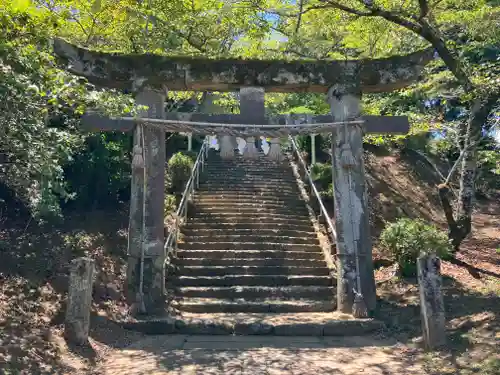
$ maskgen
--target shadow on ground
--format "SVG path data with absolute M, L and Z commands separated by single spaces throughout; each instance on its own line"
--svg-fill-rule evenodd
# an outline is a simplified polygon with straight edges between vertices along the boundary
M 60 325 L 64 317 L 64 307 L 68 283 L 68 266 L 71 260 L 80 256 L 89 256 L 96 260 L 98 272 L 96 285 L 107 285 L 112 281 L 117 288 L 114 302 L 107 293 L 96 295 L 96 307 L 106 308 L 103 304 L 121 301 L 120 282 L 123 277 L 126 249 L 126 215 L 118 211 L 113 213 L 97 212 L 82 214 L 68 215 L 64 223 L 39 226 L 33 221 L 19 222 L 3 222 L 0 233 L 0 363 L 7 363 L 4 372 L 15 374 L 38 374 L 73 373 L 74 367 L 60 361 L 65 351 L 75 349 L 77 354 L 91 360 L 96 357 L 91 348 L 68 348 L 66 344 L 60 340 Z
M 440 361 L 446 360 L 449 372 L 442 368 L 432 369 L 438 362 L 431 364 L 430 374 L 461 374 L 461 370 L 474 371 L 475 366 L 480 365 L 478 358 L 479 353 L 486 358 L 498 352 L 498 339 L 496 335 L 500 332 L 500 295 L 493 293 L 474 291 L 450 277 L 443 276 L 443 287 L 447 324 L 447 347 L 436 353 Z M 378 290 L 380 297 L 377 317 L 385 322 L 391 335 L 401 341 L 406 343 L 417 342 L 421 335 L 420 307 L 418 296 L 418 287 L 416 280 L 410 281 L 391 280 L 379 286 Z
M 352 375 L 362 373 L 373 374 L 421 374 L 421 368 L 414 363 L 413 353 L 407 350 L 403 355 L 403 349 L 390 341 L 368 337 L 332 338 L 300 337 L 276 337 L 248 336 L 244 337 L 174 336 L 154 336 L 128 348 L 126 352 L 113 353 L 103 365 L 101 373 L 105 375 L 116 375 L 126 371 L 131 375 L 153 372 L 157 374 L 186 374 L 190 373 L 211 374 L 325 374 Z

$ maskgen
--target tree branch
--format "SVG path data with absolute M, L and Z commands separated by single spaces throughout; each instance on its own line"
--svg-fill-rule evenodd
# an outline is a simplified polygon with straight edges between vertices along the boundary
M 426 18 L 429 12 L 429 7 L 428 0 L 419 0 L 420 12 L 420 19 Z
M 295 29 L 295 34 L 298 34 L 301 24 L 302 17 L 303 13 L 303 5 L 304 0 L 300 0 L 299 5 L 299 13 L 297 19 L 297 21 Z
M 382 17 L 394 23 L 404 27 L 420 35 L 421 35 L 422 31 L 422 27 L 418 24 L 407 19 L 403 16 L 383 9 L 371 4 L 361 1 L 367 10 L 365 11 L 360 10 L 346 6 L 337 1 L 331 0 L 320 0 L 326 2 L 329 7 L 332 8 L 344 11 L 351 14 L 366 17 Z
M 372 4 L 368 4 L 362 0 L 358 0 L 364 5 L 368 12 L 359 11 L 359 10 L 345 6 L 334 0 L 320 0 L 327 3 L 332 8 L 342 10 L 352 14 L 371 17 L 381 17 L 389 21 L 399 25 L 419 35 L 430 43 L 434 47 L 449 69 L 463 86 L 466 91 L 474 91 L 475 87 L 470 80 L 468 75 L 463 68 L 459 60 L 455 55 L 448 47 L 437 29 L 433 28 L 425 18 L 418 19 L 418 22 L 414 22 L 399 14 L 382 9 Z M 425 6 L 421 9 L 426 10 L 428 15 L 428 6 L 427 1 L 419 0 L 419 3 Z

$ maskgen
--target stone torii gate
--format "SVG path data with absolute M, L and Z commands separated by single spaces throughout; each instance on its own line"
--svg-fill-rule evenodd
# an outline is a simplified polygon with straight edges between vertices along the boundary
M 279 155 L 277 139 L 289 135 L 332 132 L 332 154 L 336 239 L 338 262 L 337 304 L 340 311 L 351 313 L 358 275 L 361 282 L 361 292 L 370 311 L 374 309 L 376 299 L 362 143 L 363 133 L 405 134 L 410 127 L 405 117 L 359 115 L 361 94 L 383 92 L 403 88 L 418 78 L 422 69 L 433 57 L 433 50 L 425 50 L 409 55 L 376 60 L 293 62 L 253 60 L 213 60 L 183 57 L 169 57 L 153 55 L 129 55 L 97 52 L 77 47 L 57 38 L 54 43 L 54 52 L 70 72 L 84 77 L 94 84 L 136 93 L 136 102 L 150 108 L 137 119 L 112 119 L 90 114 L 85 117 L 83 123 L 86 129 L 102 131 L 134 131 L 134 161 L 140 149 L 144 148 L 144 168 L 133 168 L 129 231 L 128 294 L 132 302 L 139 287 L 139 273 L 142 239 L 145 243 L 143 272 L 146 310 L 151 313 L 165 305 L 165 263 L 163 223 L 165 143 L 165 131 L 193 133 L 222 136 L 221 156 L 230 157 L 231 137 L 240 136 L 251 142 L 258 135 L 272 135 L 271 149 L 275 149 L 274 155 Z M 240 114 L 164 113 L 165 89 L 188 91 L 240 91 Z M 325 92 L 331 108 L 331 115 L 284 115 L 266 118 L 264 104 L 264 91 L 273 92 Z M 145 213 L 141 212 L 145 195 Z M 135 126 L 143 123 L 151 126 Z

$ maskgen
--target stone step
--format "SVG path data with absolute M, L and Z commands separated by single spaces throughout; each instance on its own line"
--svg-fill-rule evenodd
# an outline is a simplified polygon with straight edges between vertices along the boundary
M 208 242 L 227 243 L 231 242 L 258 243 L 266 242 L 267 243 L 281 243 L 304 244 L 314 244 L 319 245 L 319 240 L 316 238 L 284 236 L 276 235 L 253 235 L 245 234 L 241 235 L 223 234 L 216 235 L 213 234 L 205 236 L 200 235 L 184 236 L 184 241 L 189 242 L 193 242 L 204 243 Z
M 218 174 L 209 174 L 207 173 L 205 177 L 207 182 L 214 181 L 218 182 L 225 181 L 232 183 L 239 183 L 237 182 L 245 183 L 254 184 L 252 183 L 270 182 L 275 183 L 280 182 L 284 183 L 297 184 L 296 178 L 292 175 L 285 175 L 281 173 L 276 173 L 273 175 L 267 175 L 267 176 L 255 173 L 255 174 L 246 173 L 238 174 L 234 173 Z
M 302 297 L 317 300 L 335 300 L 335 288 L 328 286 L 297 286 L 275 287 L 253 286 L 239 286 L 237 287 L 184 287 L 178 288 L 174 291 L 176 296 L 185 297 L 208 298 L 238 299 L 242 298 L 248 300 L 262 298 L 273 298 L 290 299 Z
M 242 184 L 232 183 L 230 184 L 223 181 L 217 181 L 214 183 L 207 181 L 202 181 L 196 191 L 196 193 L 209 194 L 227 194 L 262 195 L 267 195 L 273 192 L 279 192 L 278 197 L 284 196 L 289 197 L 297 194 L 298 188 L 291 184 L 284 184 L 279 182 L 272 184 L 261 184 L 260 186 L 257 184 Z M 283 185 L 281 189 L 279 185 Z M 236 187 L 240 189 L 235 189 Z
M 254 259 L 271 260 L 292 259 L 296 260 L 305 259 L 320 261 L 324 261 L 324 254 L 319 250 L 315 252 L 311 251 L 297 251 L 275 250 L 193 250 L 185 250 L 179 249 L 176 254 L 177 258 L 182 259 L 201 259 L 205 260 L 216 259 L 220 260 L 222 259 L 227 260 Z
M 219 169 L 209 168 L 203 170 L 203 175 L 209 179 L 216 179 L 228 177 L 239 178 L 255 178 L 264 179 L 269 178 L 274 179 L 283 178 L 287 179 L 291 181 L 295 181 L 295 177 L 291 169 L 270 168 L 268 169 L 264 168 L 255 168 L 225 169 L 217 168 Z
M 151 335 L 168 334 L 217 335 L 227 335 L 227 340 L 231 340 L 231 336 L 238 335 L 266 335 L 289 336 L 360 336 L 384 329 L 384 324 L 380 321 L 369 319 L 354 319 L 349 315 L 336 312 L 320 313 L 290 313 L 286 314 L 266 313 L 219 313 L 205 314 L 184 312 L 179 316 L 175 318 L 170 317 L 166 318 L 121 321 L 121 325 L 126 329 L 138 331 Z
M 279 183 L 264 185 L 236 184 L 231 184 L 224 182 L 215 184 L 213 183 L 209 184 L 201 183 L 197 192 L 199 194 L 243 194 L 270 197 L 275 197 L 278 199 L 289 199 L 293 198 L 300 199 L 301 195 L 298 189 Z
M 310 228 L 312 225 L 308 216 L 302 215 L 295 215 L 291 213 L 286 214 L 282 213 L 271 213 L 265 212 L 261 213 L 237 212 L 226 213 L 222 212 L 213 213 L 207 212 L 198 212 L 188 219 L 188 223 L 192 221 L 201 221 L 205 222 L 210 221 L 213 223 L 229 222 L 238 223 L 242 223 L 247 222 L 252 223 L 256 221 L 274 223 L 280 223 L 287 222 L 291 224 L 308 224 Z
M 304 312 L 331 312 L 335 310 L 335 303 L 332 301 L 321 301 L 306 299 L 288 300 L 270 299 L 266 299 L 258 301 L 248 301 L 244 299 L 238 299 L 234 300 L 228 299 L 204 298 L 184 298 L 181 300 L 172 302 L 172 307 L 182 311 L 202 313 L 238 313 L 242 312 L 251 313 L 281 313 Z
M 293 174 L 282 171 L 274 171 L 273 173 L 265 174 L 258 172 L 243 171 L 239 172 L 229 171 L 225 173 L 221 173 L 206 171 L 201 175 L 203 182 L 207 183 L 213 181 L 219 182 L 222 181 L 228 181 L 232 183 L 243 182 L 249 183 L 268 182 L 297 185 L 297 179 Z
M 233 207 L 214 205 L 216 206 L 203 205 L 205 206 L 196 205 L 190 209 L 189 215 L 194 216 L 201 214 L 221 214 L 225 215 L 236 214 L 241 214 L 246 216 L 248 214 L 261 216 L 264 214 L 270 215 L 279 214 L 285 214 L 287 215 L 292 214 L 295 216 L 303 216 L 307 217 L 308 212 L 306 206 L 299 207 L 279 206 L 272 207 L 260 205 L 256 201 L 256 204 L 252 206 L 240 206 L 234 205 Z
M 235 195 L 237 196 L 224 194 L 216 195 L 211 195 L 206 193 L 202 194 L 197 193 L 192 201 L 196 205 L 203 205 L 226 204 L 226 205 L 239 204 L 245 205 L 250 204 L 254 204 L 257 202 L 267 205 L 299 205 L 303 206 L 307 203 L 299 196 L 294 195 L 287 198 L 278 198 L 273 195 Z
M 237 201 L 258 200 L 266 201 L 287 202 L 292 202 L 303 201 L 302 196 L 294 192 L 289 194 L 272 192 L 251 192 L 243 190 L 237 191 L 228 191 L 224 190 L 214 191 L 210 191 L 196 191 L 194 201 L 199 200 L 224 199 Z
M 283 250 L 292 251 L 315 252 L 321 251 L 320 247 L 316 244 L 300 243 L 299 244 L 282 242 L 246 242 L 198 242 L 190 241 L 188 242 L 182 242 L 178 244 L 178 248 L 184 250 L 248 250 Z
M 277 258 L 231 258 L 227 259 L 207 258 L 176 258 L 174 263 L 179 266 L 236 266 L 240 267 L 249 266 L 265 266 L 269 267 L 273 266 L 294 267 L 325 267 L 325 261 L 323 260 L 311 259 Z
M 297 200 L 301 198 L 300 193 L 296 190 L 290 190 L 280 189 L 276 186 L 274 187 L 260 188 L 250 187 L 252 188 L 237 186 L 213 187 L 214 186 L 208 187 L 203 184 L 202 183 L 196 193 L 198 195 L 218 195 L 223 194 L 228 196 L 237 194 L 249 196 L 248 195 L 266 198 L 271 198 L 287 200 L 293 199 Z
M 314 285 L 317 286 L 333 286 L 333 279 L 329 276 L 301 275 L 227 275 L 225 276 L 202 276 L 198 277 L 184 276 L 173 277 L 169 280 L 175 287 L 190 286 L 224 286 L 228 287 L 237 285 L 248 286 L 287 286 L 291 285 L 308 286 Z
M 291 267 L 283 266 L 211 266 L 213 265 L 195 266 L 191 265 L 187 266 L 181 266 L 177 269 L 176 274 L 184 276 L 191 276 L 195 277 L 200 276 L 214 276 L 237 275 L 307 275 L 317 275 L 321 276 L 330 274 L 325 262 L 324 267 L 317 267 L 295 266 Z
M 265 177 L 275 178 L 283 176 L 283 177 L 291 179 L 295 178 L 291 168 L 287 168 L 275 167 L 271 166 L 266 168 L 267 166 L 237 167 L 209 166 L 204 168 L 203 173 L 210 178 L 214 177 L 235 176 L 260 176 Z
M 187 237 L 198 236 L 211 236 L 219 239 L 223 236 L 229 236 L 258 235 L 262 237 L 281 235 L 280 236 L 298 237 L 313 239 L 317 239 L 317 235 L 313 230 L 306 231 L 302 230 L 286 229 L 286 227 L 275 229 L 271 229 L 268 227 L 262 227 L 253 229 L 251 228 L 232 228 L 230 225 L 225 228 L 195 228 L 186 226 L 182 228 L 182 234 Z
M 275 215 L 250 215 L 244 216 L 240 215 L 228 216 L 216 214 L 199 213 L 195 217 L 189 218 L 185 226 L 189 228 L 193 223 L 198 229 L 200 224 L 210 227 L 226 228 L 230 227 L 237 228 L 253 228 L 252 224 L 256 224 L 258 222 L 267 223 L 269 229 L 282 228 L 277 224 L 282 224 L 287 222 L 286 218 L 276 218 Z M 289 228 L 299 228 L 302 230 L 307 230 L 311 228 L 311 223 L 303 219 L 288 219 L 290 223 Z
M 311 224 L 306 222 L 299 224 L 292 224 L 288 225 L 285 223 L 267 222 L 267 221 L 255 223 L 249 222 L 245 223 L 229 222 L 218 222 L 210 223 L 202 221 L 198 219 L 192 219 L 192 221 L 188 221 L 182 228 L 183 231 L 191 230 L 195 231 L 200 230 L 221 230 L 225 231 L 242 230 L 252 230 L 257 231 L 261 230 L 280 231 L 285 231 L 287 227 L 292 231 L 308 232 L 311 228 Z
M 254 189 L 273 189 L 281 191 L 295 192 L 299 191 L 298 187 L 291 183 L 283 182 L 282 180 L 270 181 L 263 180 L 261 181 L 247 181 L 237 180 L 233 181 L 228 179 L 223 179 L 219 180 L 209 180 L 200 184 L 200 190 L 205 189 L 211 189 L 224 188 L 230 190 L 235 187 L 243 189 L 244 188 L 249 190 Z
M 297 188 L 297 183 L 295 179 L 284 179 L 279 177 L 279 175 L 275 178 L 260 178 L 247 177 L 249 178 L 227 176 L 214 179 L 207 175 L 201 184 L 205 186 L 210 185 L 226 185 L 230 186 L 235 185 L 258 186 L 264 186 L 262 187 L 272 186 L 277 184 L 281 184 L 285 187 L 290 188 Z
M 297 201 L 280 202 L 276 201 L 275 202 L 263 200 L 257 198 L 249 199 L 245 201 L 241 200 L 229 200 L 222 198 L 212 200 L 203 200 L 195 199 L 194 202 L 195 208 L 206 209 L 218 208 L 219 209 L 232 209 L 236 208 L 240 209 L 253 208 L 278 209 L 286 208 L 291 209 L 298 209 L 299 212 L 306 210 L 305 202 L 297 200 Z
M 265 158 L 255 159 L 254 160 L 243 158 L 238 159 L 228 160 L 215 160 L 209 159 L 208 163 L 206 163 L 207 166 L 213 168 L 257 168 L 264 167 L 284 169 L 290 168 L 290 164 L 286 161 L 280 162 L 276 162 Z

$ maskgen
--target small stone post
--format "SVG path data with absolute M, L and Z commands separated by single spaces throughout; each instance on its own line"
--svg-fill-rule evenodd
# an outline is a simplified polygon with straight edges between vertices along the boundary
M 90 313 L 92 301 L 92 293 L 95 269 L 94 262 L 92 259 L 83 257 L 72 260 L 70 270 L 69 290 L 65 322 L 65 336 L 69 343 L 80 345 L 86 345 L 88 342 L 88 338 L 90 326 Z
M 337 235 L 337 247 L 338 265 L 337 302 L 338 310 L 345 313 L 352 313 L 354 301 L 354 289 L 357 289 L 357 275 L 359 271 L 361 290 L 368 311 L 373 311 L 376 306 L 376 293 L 374 276 L 367 196 L 362 142 L 363 132 L 360 125 L 339 125 L 332 134 L 332 157 L 335 216 L 335 224 Z M 328 100 L 335 121 L 345 121 L 357 119 L 360 115 L 360 91 L 349 87 L 332 87 L 328 92 Z M 359 259 L 359 270 L 356 266 L 356 251 Z
M 446 340 L 445 327 L 445 320 L 443 296 L 441 287 L 442 283 L 440 269 L 440 260 L 435 254 L 420 256 L 417 261 L 418 276 L 421 311 L 422 326 L 424 343 L 427 349 L 433 349 L 444 345 Z
M 192 151 L 192 133 L 189 133 L 188 136 L 188 152 Z
M 314 165 L 316 162 L 316 147 L 315 143 L 316 138 L 316 134 L 312 134 L 310 135 L 311 139 L 311 165 Z

